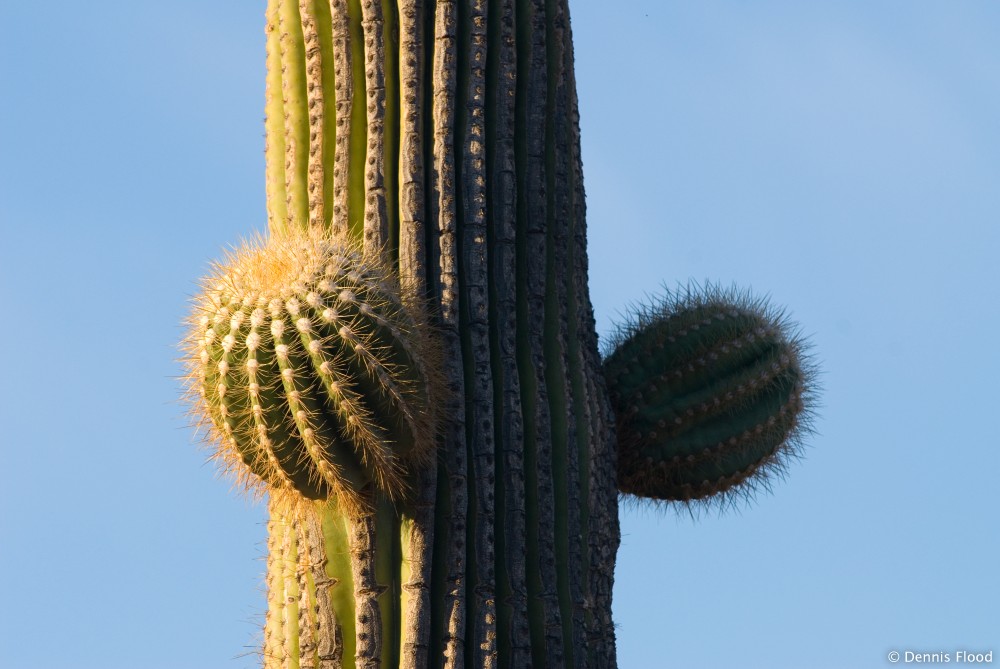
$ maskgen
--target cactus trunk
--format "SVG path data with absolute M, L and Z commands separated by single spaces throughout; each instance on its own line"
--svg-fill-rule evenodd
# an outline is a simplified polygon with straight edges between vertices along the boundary
M 264 663 L 266 667 L 607 667 L 616 665 L 610 591 L 619 540 L 613 417 L 604 384 L 587 284 L 586 234 L 577 106 L 567 0 L 271 0 L 267 10 L 267 191 L 270 234 L 276 238 L 307 230 L 351 236 L 393 268 L 408 299 L 427 303 L 443 344 L 439 370 L 449 391 L 442 401 L 436 463 L 411 472 L 407 496 L 369 485 L 352 511 L 317 500 L 295 505 L 275 494 L 270 501 Z

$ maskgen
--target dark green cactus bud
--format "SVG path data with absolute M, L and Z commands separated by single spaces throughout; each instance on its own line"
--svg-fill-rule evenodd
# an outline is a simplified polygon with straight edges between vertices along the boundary
M 660 500 L 689 502 L 724 493 L 748 492 L 769 474 L 782 471 L 789 457 L 795 455 L 803 432 L 807 427 L 814 372 L 804 353 L 804 345 L 780 312 L 745 294 L 708 287 L 669 294 L 655 305 L 644 307 L 617 333 L 605 362 L 606 377 L 616 414 L 618 437 L 618 484 L 621 492 Z
M 196 412 L 204 418 L 219 461 L 249 490 L 264 482 L 273 492 L 292 491 L 307 499 L 334 499 L 348 512 L 360 510 L 369 486 L 396 500 L 405 496 L 410 469 L 427 460 L 435 442 L 432 405 L 434 369 L 438 356 L 420 307 L 402 301 L 399 286 L 377 258 L 368 257 L 346 240 L 294 236 L 247 244 L 216 266 L 197 302 L 188 344 L 191 387 L 197 393 Z

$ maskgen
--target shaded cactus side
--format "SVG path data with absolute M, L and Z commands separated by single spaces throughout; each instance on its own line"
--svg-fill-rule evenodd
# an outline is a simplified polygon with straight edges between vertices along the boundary
M 693 286 L 667 295 L 650 306 L 640 308 L 611 341 L 604 367 L 617 419 L 619 489 L 637 497 L 684 502 L 751 492 L 755 485 L 784 470 L 788 460 L 795 457 L 803 435 L 808 433 L 815 374 L 804 343 L 780 312 L 745 293 Z

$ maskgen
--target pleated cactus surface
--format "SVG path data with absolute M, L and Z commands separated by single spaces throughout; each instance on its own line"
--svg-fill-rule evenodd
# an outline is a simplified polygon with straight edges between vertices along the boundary
M 266 176 L 268 239 L 239 251 L 214 269 L 198 302 L 188 346 L 199 407 L 226 468 L 268 499 L 267 611 L 260 656 L 267 669 L 382 667 L 429 668 L 616 667 L 611 602 L 619 531 L 618 490 L 667 499 L 692 499 L 717 492 L 781 460 L 805 384 L 793 353 L 754 319 L 700 306 L 680 319 L 660 314 L 629 335 L 606 365 L 601 359 L 590 298 L 579 118 L 567 0 L 269 0 L 266 11 Z M 732 352 L 752 337 L 753 360 Z M 701 357 L 714 353 L 709 372 L 699 369 Z
M 310 500 L 334 499 L 345 512 L 356 514 L 364 504 L 364 489 L 370 486 L 394 501 L 406 497 L 413 469 L 427 464 L 435 446 L 432 398 L 440 357 L 421 305 L 403 302 L 396 277 L 385 269 L 378 255 L 367 257 L 351 240 L 299 234 L 243 245 L 205 281 L 206 289 L 197 302 L 189 347 L 193 355 L 192 384 L 202 395 L 201 407 L 219 445 L 218 458 L 246 487 L 295 492 Z
M 788 460 L 795 456 L 802 434 L 808 431 L 814 372 L 801 340 L 784 317 L 761 300 L 736 292 L 709 287 L 703 290 L 691 288 L 670 294 L 653 306 L 641 309 L 618 333 L 604 364 L 617 419 L 619 488 L 625 493 L 652 499 L 684 502 L 749 491 L 772 474 L 782 472 Z
M 271 0 L 267 8 L 266 179 L 269 240 L 218 268 L 198 309 L 194 353 L 208 418 L 225 458 L 245 480 L 260 481 L 270 505 L 267 620 L 261 652 L 267 667 L 606 667 L 616 665 L 611 595 L 618 529 L 613 430 L 587 287 L 586 234 L 576 94 L 567 0 L 438 0 Z M 303 253 L 326 257 L 326 242 L 359 244 L 362 259 L 376 259 L 398 288 L 398 299 L 378 281 L 326 272 L 327 260 L 300 264 L 264 299 L 253 270 L 299 253 L 301 235 L 311 240 Z M 395 301 L 426 305 L 430 320 L 415 327 Z M 429 355 L 414 334 L 426 331 L 435 346 Z

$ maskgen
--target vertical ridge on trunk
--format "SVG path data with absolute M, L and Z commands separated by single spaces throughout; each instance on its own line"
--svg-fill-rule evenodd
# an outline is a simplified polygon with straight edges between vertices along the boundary
M 348 0 L 330 0 L 333 56 L 335 112 L 336 119 L 335 146 L 332 163 L 333 170 L 332 191 L 332 232 L 343 234 L 349 229 L 350 211 L 351 125 L 353 114 L 353 78 L 352 51 L 350 46 Z
M 284 559 L 284 537 L 285 527 L 271 503 L 268 524 L 266 583 L 267 601 L 268 605 L 265 619 L 264 644 L 262 652 L 263 666 L 267 669 L 284 669 L 284 635 L 282 626 L 284 605 L 284 588 L 282 563 Z
M 525 415 L 525 458 L 528 524 L 529 610 L 534 599 L 535 607 L 532 640 L 534 662 L 540 666 L 559 667 L 564 665 L 561 617 L 558 598 L 555 547 L 555 505 L 552 471 L 551 419 L 545 368 L 546 220 L 545 138 L 547 103 L 546 23 L 544 0 L 518 0 L 518 53 L 520 113 L 518 121 L 522 126 L 518 136 L 519 203 L 517 232 L 518 336 L 518 362 Z
M 400 277 L 404 290 L 412 291 L 412 297 L 423 300 L 426 296 L 426 214 L 424 148 L 424 83 L 425 51 L 428 47 L 424 37 L 425 7 L 424 0 L 399 0 L 400 55 L 399 59 L 400 87 L 399 215 L 400 219 L 398 258 Z
M 590 443 L 588 469 L 585 473 L 588 503 L 586 560 L 589 568 L 589 602 L 593 618 L 587 632 L 587 645 L 591 666 L 597 669 L 617 667 L 615 629 L 611 614 L 615 559 L 620 542 L 615 434 L 613 414 L 604 381 L 592 305 L 589 298 L 586 232 L 586 214 L 582 158 L 580 148 L 579 104 L 576 89 L 572 48 L 567 48 L 568 64 L 566 68 L 569 78 L 569 105 L 573 139 L 570 144 L 572 153 L 571 167 L 574 217 L 574 268 L 578 313 L 578 321 L 586 389 L 592 413 L 592 433 Z M 559 0 L 565 12 L 569 16 L 567 0 Z M 570 45 L 572 38 L 571 23 L 567 23 L 567 31 Z
M 438 228 L 432 253 L 439 258 L 435 288 L 440 307 L 440 317 L 445 355 L 444 372 L 448 381 L 450 397 L 445 407 L 443 454 L 449 479 L 447 490 L 447 517 L 440 516 L 439 528 L 448 527 L 448 546 L 445 611 L 447 619 L 444 644 L 445 666 L 450 669 L 464 667 L 467 608 L 466 587 L 467 550 L 466 529 L 468 506 L 464 385 L 459 328 L 459 305 L 458 264 L 454 143 L 457 52 L 457 8 L 454 0 L 441 0 L 436 4 L 432 75 L 433 99 L 433 138 L 432 211 Z
M 478 643 L 466 648 L 471 651 L 471 666 L 491 669 L 497 662 L 496 628 L 494 522 L 495 516 L 494 500 L 495 490 L 492 377 L 489 341 L 488 266 L 486 229 L 485 83 L 487 20 L 485 0 L 470 0 L 460 6 L 460 35 L 458 100 L 461 120 L 456 126 L 456 135 L 461 141 L 461 160 L 457 191 L 460 204 L 462 233 L 458 238 L 460 250 L 461 326 L 465 375 L 470 472 L 473 484 L 470 490 L 470 527 L 473 550 L 469 566 L 471 572 L 474 564 L 474 579 L 469 579 L 475 603 L 474 633 Z
M 318 636 L 318 612 L 316 608 L 315 587 L 311 565 L 308 530 L 304 517 L 297 525 L 299 556 L 297 571 L 299 595 L 298 605 L 299 653 L 300 669 L 316 669 L 318 661 L 317 654 Z
M 423 128 L 425 115 L 423 107 L 425 88 L 423 81 L 426 45 L 424 38 L 425 9 L 424 0 L 399 0 L 400 64 L 400 117 L 399 218 L 398 262 L 401 284 L 412 299 L 423 300 L 427 294 L 426 275 L 427 269 L 425 212 L 426 208 Z M 403 538 L 404 563 L 408 563 L 408 579 L 403 583 L 401 657 L 402 669 L 419 669 L 429 666 L 430 654 L 432 558 L 435 540 L 434 503 L 437 492 L 437 468 L 435 464 L 416 474 L 415 499 L 406 507 L 408 517 L 403 520 Z
M 578 454 L 576 450 L 576 415 L 579 410 L 572 393 L 569 352 L 569 322 L 572 317 L 568 286 L 572 274 L 563 270 L 570 266 L 569 240 L 573 214 L 569 206 L 569 155 L 570 147 L 568 87 L 564 58 L 566 16 L 557 0 L 546 0 L 548 87 L 546 142 L 547 210 L 546 356 L 548 362 L 547 375 L 552 421 L 554 487 L 556 503 L 556 548 L 560 610 L 563 626 L 563 643 L 567 666 L 583 667 L 583 616 L 580 604 L 583 598 L 580 548 L 579 483 Z
M 570 561 L 572 570 L 571 588 L 574 622 L 573 644 L 577 651 L 575 660 L 579 667 L 591 666 L 592 654 L 589 650 L 588 630 L 592 628 L 595 613 L 593 595 L 588 577 L 590 566 L 588 537 L 590 516 L 590 449 L 600 431 L 594 423 L 598 412 L 596 390 L 587 382 L 587 362 L 584 352 L 586 334 L 594 323 L 584 303 L 587 293 L 586 246 L 582 182 L 580 168 L 580 139 L 575 90 L 571 28 L 566 3 L 560 0 L 557 10 L 560 18 L 558 25 L 562 33 L 562 49 L 563 73 L 559 95 L 566 97 L 565 130 L 568 134 L 565 150 L 561 153 L 565 171 L 563 188 L 566 199 L 568 249 L 566 293 L 566 303 L 569 313 L 567 325 L 567 365 L 569 388 L 575 410 L 575 428 L 576 444 L 569 442 L 570 459 L 575 461 L 576 480 L 569 479 L 570 506 Z
M 284 613 L 283 619 L 284 635 L 284 658 L 286 669 L 299 669 L 300 665 L 299 594 L 299 569 L 298 532 L 297 523 L 294 517 L 286 517 L 285 522 L 282 558 Z
M 337 585 L 336 581 L 329 576 L 327 569 L 329 560 L 326 554 L 322 526 L 317 514 L 310 509 L 306 514 L 302 524 L 303 542 L 307 547 L 308 553 L 307 557 L 311 578 L 315 616 L 317 669 L 334 669 L 341 666 L 343 653 L 342 633 L 336 615 L 331 596 L 331 589 Z
M 386 201 L 386 167 L 385 134 L 386 98 L 385 67 L 386 55 L 384 45 L 382 3 L 378 0 L 362 0 L 361 5 L 364 42 L 365 95 L 367 114 L 367 143 L 365 177 L 364 237 L 365 250 L 370 253 L 383 251 L 389 238 L 389 219 Z
M 409 560 L 409 578 L 403 583 L 404 597 L 402 609 L 403 619 L 401 658 L 400 667 L 404 669 L 418 669 L 430 666 L 430 650 L 431 612 L 434 605 L 431 595 L 432 559 L 435 535 L 434 520 L 434 499 L 436 495 L 437 467 L 429 467 L 418 475 L 417 481 L 420 486 L 417 499 L 409 505 L 410 521 L 404 520 L 404 560 Z
M 517 79 L 514 0 L 493 0 L 488 21 L 488 64 L 486 88 L 487 148 L 488 173 L 487 184 L 487 242 L 491 252 L 489 260 L 489 314 L 494 387 L 496 495 L 496 559 L 498 658 L 501 667 L 526 667 L 531 662 L 531 642 L 528 621 L 528 597 L 525 568 L 526 553 L 524 447 L 524 434 L 517 363 L 516 332 L 517 295 L 515 273 L 517 185 L 515 158 L 515 98 Z
M 306 183 L 308 198 L 308 217 L 310 227 L 324 228 L 326 223 L 325 204 L 324 136 L 325 112 L 322 50 L 315 9 L 316 0 L 298 0 L 305 59 L 305 72 L 308 136 L 307 178 Z
M 374 509 L 353 525 L 352 532 L 352 570 L 355 575 L 355 590 L 363 595 L 356 612 L 358 635 L 358 666 L 396 666 L 398 662 L 398 599 L 393 576 L 398 572 L 394 552 L 399 530 L 392 504 L 377 493 L 372 501 Z M 390 221 L 386 196 L 386 59 L 383 6 L 380 0 L 360 0 L 364 60 L 364 98 L 366 102 L 367 140 L 364 181 L 363 247 L 366 254 L 381 255 L 387 263 L 389 256 L 387 247 L 390 235 Z
M 376 519 L 374 509 L 349 523 L 351 567 L 353 577 L 356 609 L 355 617 L 357 629 L 356 666 L 360 669 L 377 669 L 381 665 L 383 633 L 382 616 L 378 600 L 385 588 L 379 584 L 376 577 L 376 548 L 374 543 Z
M 319 127 L 319 141 L 323 173 L 321 192 L 323 204 L 323 217 L 317 225 L 325 231 L 329 231 L 334 219 L 334 174 L 337 134 L 337 95 L 336 60 L 332 19 L 332 5 L 335 3 L 330 0 L 311 0 L 312 11 L 317 33 L 317 47 L 319 51 L 320 73 L 319 85 L 322 90 L 322 122 Z
M 276 233 L 284 233 L 287 225 L 287 200 L 284 170 L 285 141 L 283 92 L 280 35 L 280 25 L 277 1 L 268 3 L 265 26 L 267 71 L 265 93 L 265 187 L 269 229 Z

